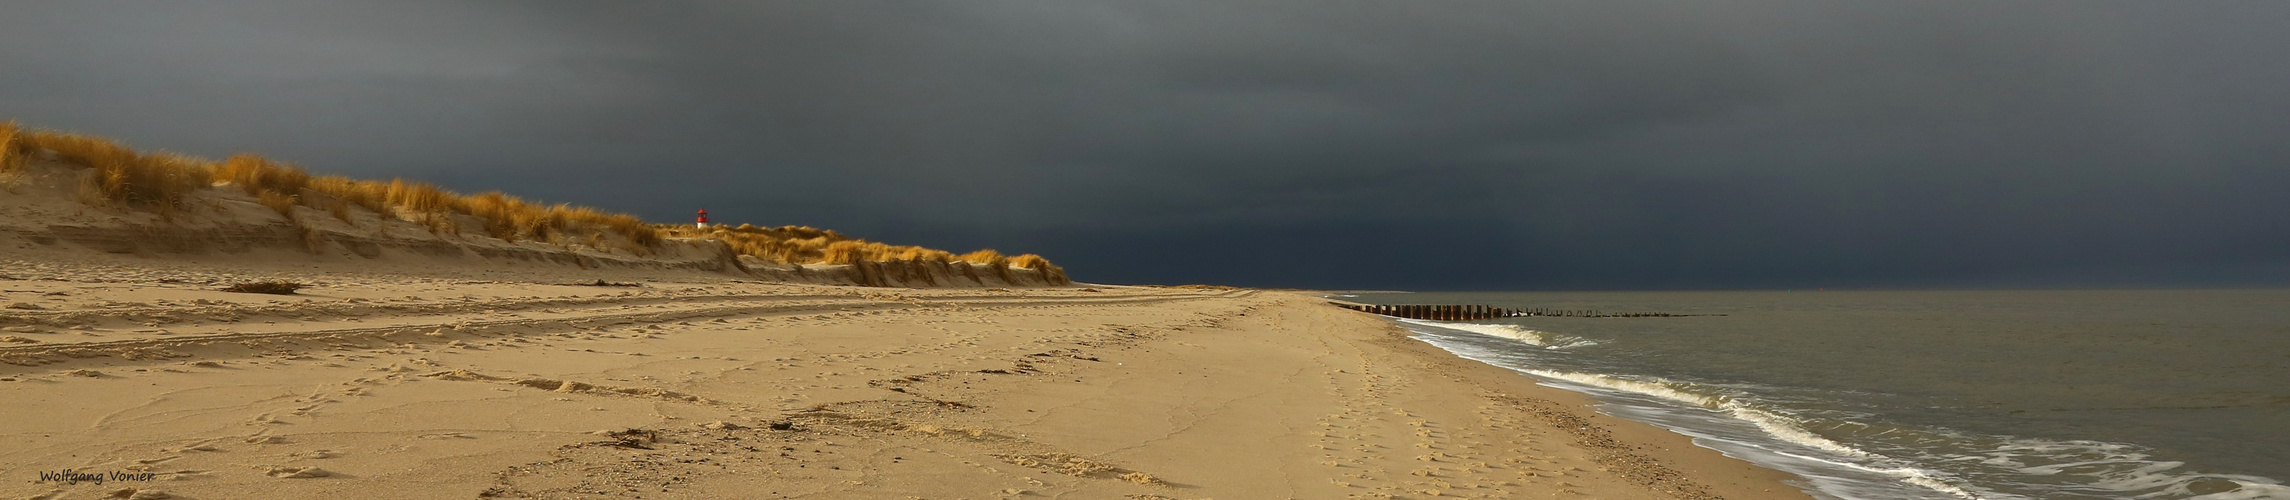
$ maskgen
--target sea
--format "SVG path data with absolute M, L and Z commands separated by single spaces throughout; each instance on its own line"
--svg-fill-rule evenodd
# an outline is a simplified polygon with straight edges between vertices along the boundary
M 1330 298 L 1372 304 L 1473 304 L 1499 307 L 1690 315 L 1673 317 L 1523 317 L 1470 321 L 1399 320 L 1417 339 L 1470 359 L 1517 371 L 1546 385 L 1589 394 L 1602 412 L 1667 428 L 1727 455 L 1801 476 L 1797 485 L 1815 497 L 1841 499 L 2290 499 L 2290 335 L 2290 289 L 2247 290 L 1514 292 L 1344 293 Z

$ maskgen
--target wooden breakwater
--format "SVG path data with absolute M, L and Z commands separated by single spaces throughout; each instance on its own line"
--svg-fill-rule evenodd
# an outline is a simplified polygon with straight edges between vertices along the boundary
M 1364 304 L 1330 301 L 1336 306 L 1357 311 L 1394 317 L 1440 321 L 1462 321 L 1517 317 L 1625 318 L 1650 317 L 1683 317 L 1704 315 L 1660 313 L 1619 313 L 1591 310 L 1539 308 L 1503 308 L 1481 305 L 1459 304 L 1435 305 L 1386 305 Z

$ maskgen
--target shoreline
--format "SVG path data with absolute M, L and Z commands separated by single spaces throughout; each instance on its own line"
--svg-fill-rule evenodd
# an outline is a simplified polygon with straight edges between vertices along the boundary
M 2281 342 L 2262 333 L 2277 320 L 2281 291 L 2199 291 L 1993 294 L 1916 292 L 1809 300 L 1776 291 L 1695 297 L 1661 291 L 1589 300 L 1565 293 L 1521 292 L 1428 296 L 1414 301 L 1511 305 L 1556 303 L 1568 308 L 1678 307 L 1740 313 L 1733 319 L 1623 321 L 1555 318 L 1476 321 L 1397 320 L 1421 338 L 1457 355 L 1523 373 L 1554 387 L 1589 394 L 1604 412 L 1694 436 L 1695 442 L 1764 467 L 1799 475 L 1810 494 L 1826 498 L 1953 498 L 2074 496 L 2252 498 L 2284 495 L 2282 466 L 2265 423 L 2275 413 L 2241 395 L 2266 393 L 2265 379 L 2172 370 L 2205 362 L 2264 360 L 2264 348 L 2222 354 L 2192 346 L 2234 344 L 2273 347 Z M 2151 347 L 2145 340 L 2162 328 L 2174 329 L 2180 344 Z M 2043 339 L 2075 334 L 2085 342 L 2062 350 Z M 2090 359 L 2135 355 L 2132 361 L 2102 365 L 2077 365 Z M 2167 314 L 2138 306 L 2167 305 Z
M 1447 365 L 1459 378 L 1543 406 L 1540 410 L 1559 408 L 1573 410 L 1571 417 L 1559 416 L 1551 423 L 1582 422 L 1598 427 L 1614 441 L 1607 446 L 1589 446 L 1607 450 L 1619 464 L 1643 459 L 1644 469 L 1624 473 L 1643 481 L 1676 478 L 1703 485 L 1724 498 L 1813 498 L 1792 482 L 1805 480 L 1797 475 L 1764 467 L 1694 443 L 1693 438 L 1647 423 L 1608 415 L 1591 409 L 1602 403 L 1592 395 L 1542 384 L 1538 379 L 1511 369 L 1459 356 L 1427 341 L 1416 339 L 1396 322 L 1389 322 L 1404 342 L 1394 348 Z
M 148 276 L 107 275 L 97 280 L 19 270 L 0 280 L 15 314 L 0 350 L 0 393 L 16 404 L 0 410 L 0 434 L 27 444 L 0 454 L 9 474 L 0 495 L 79 498 L 127 490 L 189 498 L 366 496 L 523 498 L 912 497 L 1347 498 L 1516 497 L 1679 498 L 1805 498 L 1787 475 L 1726 457 L 1658 427 L 1598 414 L 1587 396 L 1539 385 L 1524 375 L 1449 354 L 1380 319 L 1327 306 L 1307 293 L 1089 285 L 1022 289 L 905 289 L 770 283 L 684 274 L 626 287 L 576 286 L 580 272 L 539 270 L 480 281 L 366 274 L 319 279 L 301 295 L 234 294 L 197 284 L 244 277 L 243 271 L 199 264 Z M 96 484 L 43 482 L 35 472 L 65 471 L 135 479 Z

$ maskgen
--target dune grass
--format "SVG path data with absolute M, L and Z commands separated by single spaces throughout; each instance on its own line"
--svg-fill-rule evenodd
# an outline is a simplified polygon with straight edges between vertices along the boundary
M 45 131 L 26 132 L 11 131 L 9 158 L 0 162 L 19 169 L 29 161 L 29 153 L 38 150 L 50 151 L 61 161 L 91 168 L 93 172 L 81 187 L 81 193 L 87 201 L 132 206 L 154 210 L 165 216 L 174 213 L 186 195 L 202 186 L 212 171 L 211 163 L 187 156 L 164 152 L 142 155 L 122 144 L 102 138 Z
M 10 174 L 22 170 L 28 159 L 28 144 L 18 139 L 19 126 L 14 121 L 0 122 L 0 175 Z
M 847 237 L 831 230 L 823 230 L 805 226 L 759 227 L 744 224 L 740 226 L 714 226 L 704 229 L 688 226 L 661 227 L 663 232 L 676 237 L 710 238 L 724 241 L 738 253 L 782 264 L 848 264 L 861 261 L 924 261 L 953 262 L 954 254 L 945 251 L 911 246 L 890 245 Z
M 221 289 L 220 291 L 238 293 L 253 293 L 283 295 L 294 295 L 298 290 L 309 286 L 301 283 L 281 281 L 267 281 L 263 282 L 241 283 Z
M 465 195 L 420 182 L 397 178 L 386 182 L 313 175 L 298 166 L 247 153 L 233 155 L 220 162 L 162 151 L 142 155 L 120 142 L 99 137 L 48 131 L 28 131 L 11 122 L 0 122 L 0 175 L 21 171 L 44 150 L 60 162 L 94 170 L 80 190 L 84 203 L 153 210 L 166 218 L 181 210 L 189 197 L 200 189 L 236 189 L 301 226 L 299 207 L 308 207 L 354 225 L 354 209 L 419 224 L 438 235 L 458 235 L 469 229 L 506 241 L 528 241 L 607 248 L 609 234 L 620 236 L 640 253 L 657 247 L 665 237 L 717 239 L 726 243 L 737 253 L 784 264 L 850 264 L 858 262 L 967 263 L 988 268 L 1008 281 L 1012 267 L 1037 271 L 1054 284 L 1068 282 L 1064 270 L 1035 254 L 1010 257 L 989 249 L 959 255 L 937 249 L 872 242 L 809 226 L 755 227 L 652 225 L 634 216 L 569 205 L 534 202 L 496 191 Z M 461 228 L 461 216 L 475 217 L 481 227 Z
M 0 166 L 8 171 L 22 170 L 36 150 L 52 152 L 58 161 L 95 170 L 82 190 L 84 201 L 149 209 L 168 214 L 180 209 L 184 199 L 198 189 L 230 188 L 242 191 L 263 205 L 298 223 L 297 207 L 310 207 L 350 223 L 353 207 L 420 224 L 437 234 L 461 234 L 456 215 L 474 216 L 484 221 L 485 234 L 508 241 L 531 240 L 558 243 L 576 242 L 602 247 L 601 232 L 617 233 L 639 249 L 656 248 L 660 234 L 637 217 L 563 205 L 544 206 L 494 191 L 467 197 L 426 183 L 396 179 L 386 182 L 357 180 L 333 176 L 312 176 L 300 167 L 248 153 L 237 154 L 219 162 L 167 152 L 140 154 L 117 141 L 91 136 L 45 131 L 25 132 L 11 122 L 0 128 Z
M 961 262 L 988 268 L 1007 281 L 1013 279 L 1010 269 L 1021 268 L 1039 272 L 1051 283 L 1061 284 L 1070 282 L 1063 268 L 1038 255 L 1026 254 L 1015 257 L 1007 257 L 995 250 L 989 249 L 958 255 L 946 251 L 916 246 L 893 245 L 850 238 L 834 231 L 801 226 L 761 227 L 744 224 L 738 226 L 714 226 L 704 229 L 691 226 L 666 226 L 661 229 L 670 236 L 710 238 L 724 241 L 739 253 L 783 264 L 848 264 L 863 261 L 875 262 L 950 263 Z

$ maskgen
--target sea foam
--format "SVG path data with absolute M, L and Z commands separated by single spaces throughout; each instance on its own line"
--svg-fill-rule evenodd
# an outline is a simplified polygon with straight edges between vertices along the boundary
M 1623 376 L 1541 369 L 1501 363 L 1433 342 L 1457 355 L 1544 379 L 1565 382 L 1579 387 L 1633 394 L 1712 411 L 1751 425 L 1769 438 L 1827 456 L 1772 450 L 1766 452 L 1881 476 L 1951 497 L 1979 500 L 1984 497 L 1949 480 L 1938 472 L 1912 466 L 1823 437 L 1806 429 L 1799 420 L 1778 409 L 1760 407 L 1746 397 L 1718 387 L 1646 376 Z M 1551 350 L 1596 345 L 1596 341 L 1556 335 L 1507 324 L 1458 323 L 1400 319 L 1405 323 L 1506 339 Z
M 1561 350 L 1598 345 L 1599 341 L 1577 337 L 1555 335 L 1510 324 L 1449 322 L 1409 319 L 1400 319 L 1403 323 L 1457 330 L 1518 341 L 1526 344 L 1553 350 Z
M 2154 459 L 2136 445 L 2090 441 L 2064 441 L 1969 433 L 1940 428 L 1879 426 L 1879 432 L 1853 434 L 1873 441 L 1861 444 L 1882 448 L 1879 453 L 1810 431 L 1813 422 L 1867 429 L 1871 426 L 1835 416 L 1808 419 L 1764 401 L 1743 387 L 1704 384 L 1649 376 L 1606 374 L 1543 368 L 1492 345 L 1456 341 L 1469 336 L 1487 337 L 1536 347 L 1539 352 L 1559 351 L 1554 345 L 1581 346 L 1587 340 L 1510 325 L 1400 320 L 1419 327 L 1417 337 L 1462 357 L 1509 369 L 1544 380 L 1548 384 L 1580 392 L 1614 394 L 1672 406 L 1698 408 L 1717 418 L 1747 424 L 1746 434 L 1732 434 L 1678 421 L 1660 424 L 1682 433 L 1727 444 L 1717 448 L 1729 455 L 1748 450 L 1763 457 L 1802 464 L 1754 460 L 1805 475 L 1821 490 L 1817 496 L 1853 499 L 1888 499 L 1936 495 L 1940 498 L 1989 499 L 2032 498 L 1979 486 L 1994 483 L 2044 489 L 2059 494 L 2148 499 L 2179 498 L 2218 500 L 2290 498 L 2290 487 L 2265 477 L 2187 471 L 2180 462 Z M 1879 478 L 1926 494 L 1869 485 L 1852 477 Z M 2028 484 L 2028 479 L 2049 477 L 2048 485 Z M 1929 448 L 1936 443 L 1947 443 L 1946 450 Z

